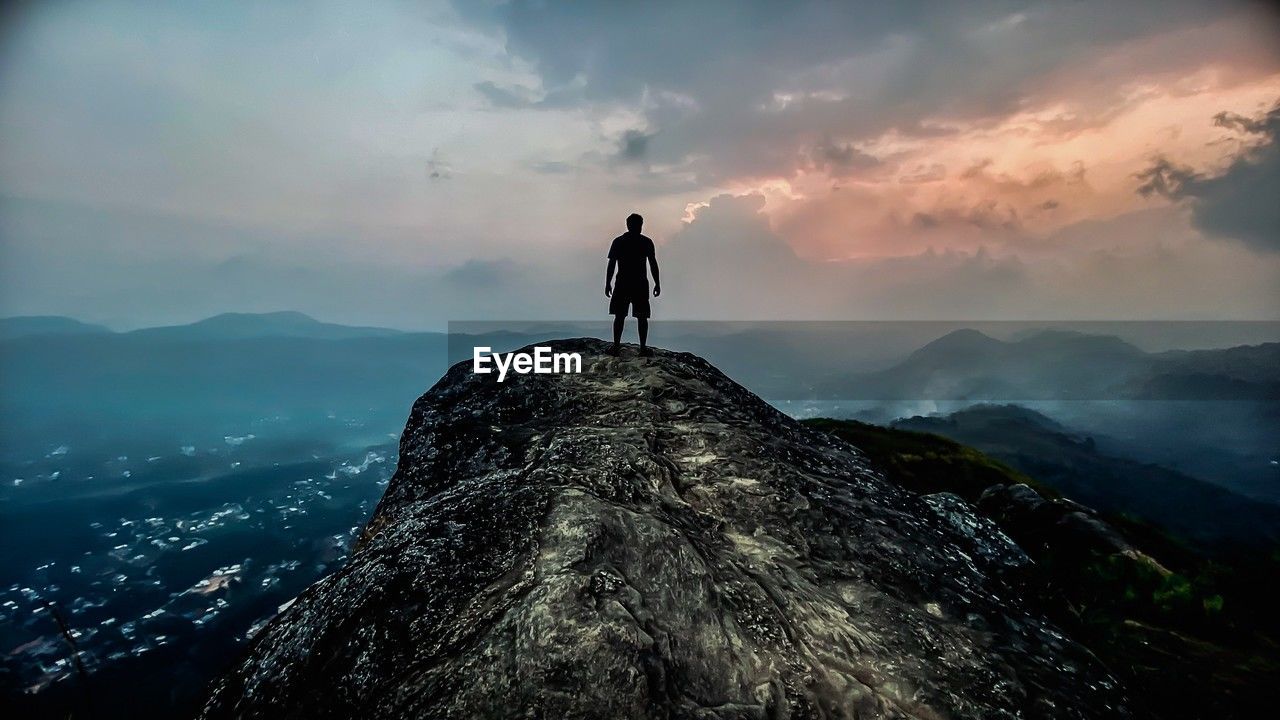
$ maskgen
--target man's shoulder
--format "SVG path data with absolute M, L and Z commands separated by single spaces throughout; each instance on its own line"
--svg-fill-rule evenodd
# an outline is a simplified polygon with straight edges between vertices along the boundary
M 652 249 L 655 246 L 653 240 L 642 234 L 629 232 L 618 236 L 611 241 L 611 249 L 623 247 Z

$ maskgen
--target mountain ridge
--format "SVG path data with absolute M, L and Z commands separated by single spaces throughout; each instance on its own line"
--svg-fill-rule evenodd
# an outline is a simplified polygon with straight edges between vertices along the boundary
M 502 384 L 459 363 L 415 403 L 401 440 L 399 467 L 346 567 L 301 594 L 254 639 L 245 657 L 216 686 L 203 718 L 305 716 L 642 717 L 879 717 L 1130 717 L 1124 691 L 1091 654 L 1017 598 L 1025 553 L 965 505 L 906 492 L 870 468 L 855 447 L 785 416 L 696 356 L 659 350 L 655 358 L 609 357 L 601 340 L 548 342 L 556 351 L 583 353 L 583 374 L 511 376 Z
M 1271 610 L 1279 580 L 1280 555 L 1274 555 L 1275 538 L 1215 559 L 1141 515 L 1100 512 L 1046 468 L 1050 463 L 1022 467 L 1029 475 L 973 447 L 932 432 L 937 426 L 908 429 L 910 422 L 883 427 L 850 420 L 810 419 L 804 423 L 855 443 L 893 481 L 918 493 L 963 498 L 1010 537 L 1035 560 L 1035 580 L 1025 588 L 1047 612 L 1121 677 L 1142 712 L 1162 718 L 1264 717 L 1276 704 L 1277 692 L 1270 680 L 1280 671 L 1279 627 Z M 1066 428 L 1023 408 L 999 408 L 1003 417 L 1058 435 Z M 997 450 L 1020 442 L 1016 432 L 989 434 Z M 1231 514 L 1235 525 L 1248 525 L 1261 519 L 1238 510 Z M 1171 487 L 1171 503 L 1194 504 Z M 1124 479 L 1104 476 L 1099 485 Z
M 1212 350 L 1147 352 L 1116 336 L 1047 329 L 1007 341 L 993 338 L 975 329 L 959 329 L 931 341 L 888 368 L 823 379 L 817 386 L 817 396 L 853 400 L 917 400 L 994 401 L 1151 399 L 1172 400 L 1273 400 L 1280 397 L 1280 343 L 1265 343 Z
M 137 336 L 165 337 L 172 339 L 230 340 L 263 337 L 299 337 L 317 339 L 347 339 L 363 337 L 382 337 L 404 334 L 400 331 L 386 328 L 344 325 L 324 322 L 297 311 L 278 311 L 265 313 L 223 313 L 188 324 L 137 329 L 125 334 Z
M 894 421 L 889 427 L 947 437 L 1002 461 L 1027 474 L 1043 478 L 1057 490 L 1095 509 L 1143 518 L 1192 543 L 1202 552 L 1265 553 L 1280 546 L 1280 507 L 1250 498 L 1210 482 L 1160 466 L 1110 455 L 1098 449 L 1095 438 L 1074 432 L 1040 413 L 1018 406 L 985 404 L 972 406 L 945 416 L 917 416 Z
M 105 326 L 84 322 L 67 316 L 51 315 L 31 315 L 27 316 L 13 316 L 0 318 L 0 341 L 32 336 L 98 334 L 111 334 L 111 330 Z
M 15 316 L 0 318 L 0 339 L 7 340 L 44 335 L 108 335 L 213 340 L 241 339 L 272 336 L 344 339 L 348 338 L 389 336 L 412 333 L 392 328 L 325 322 L 299 311 L 283 310 L 263 312 L 224 312 L 187 323 L 151 326 L 124 331 L 115 331 L 103 325 L 89 323 L 69 316 L 53 315 Z

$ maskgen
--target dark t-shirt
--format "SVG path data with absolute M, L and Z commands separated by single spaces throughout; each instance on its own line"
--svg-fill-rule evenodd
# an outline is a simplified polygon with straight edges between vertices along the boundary
M 629 232 L 614 238 L 608 255 L 609 259 L 617 261 L 617 274 L 615 284 L 618 289 L 631 290 L 642 290 L 648 294 L 647 259 L 654 257 L 655 249 L 653 241 L 642 234 Z

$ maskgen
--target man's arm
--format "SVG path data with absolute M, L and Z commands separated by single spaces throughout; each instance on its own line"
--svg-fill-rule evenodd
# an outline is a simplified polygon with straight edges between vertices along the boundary
M 655 297 L 660 296 L 661 292 L 659 269 L 656 259 L 656 255 L 652 252 L 648 255 L 648 262 L 651 273 L 653 277 L 654 284 L 653 293 Z
M 611 297 L 612 289 L 612 279 L 614 275 L 616 267 L 616 260 L 611 257 L 608 262 L 606 273 L 605 293 L 606 297 Z

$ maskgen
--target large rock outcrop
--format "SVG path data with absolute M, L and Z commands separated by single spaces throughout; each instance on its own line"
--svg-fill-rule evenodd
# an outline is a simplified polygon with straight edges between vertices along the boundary
M 467 362 L 453 368 L 414 406 L 402 439 L 399 468 L 347 566 L 307 590 L 257 636 L 243 659 L 217 684 L 204 717 L 393 718 L 1084 718 L 1129 716 L 1121 689 L 1095 658 L 1022 603 L 1018 583 L 1027 558 L 1010 540 L 954 496 L 917 496 L 886 481 L 848 444 L 799 425 L 693 355 L 658 351 L 656 358 L 608 357 L 598 340 L 552 342 L 557 350 L 583 353 L 582 375 L 475 376 Z

